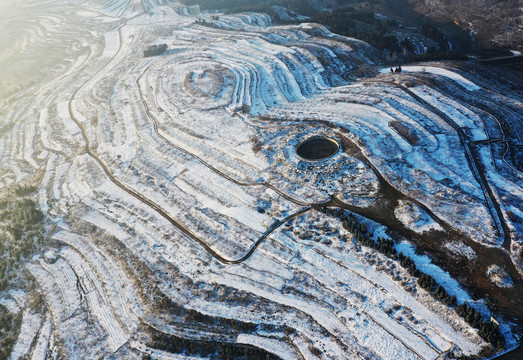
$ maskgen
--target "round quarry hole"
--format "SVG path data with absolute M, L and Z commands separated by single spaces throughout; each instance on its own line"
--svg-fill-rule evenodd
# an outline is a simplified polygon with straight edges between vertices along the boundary
M 318 136 L 316 136 L 305 140 L 298 144 L 296 151 L 298 155 L 302 158 L 306 160 L 313 161 L 325 159 L 330 157 L 337 153 L 340 147 L 337 141 L 331 138 Z

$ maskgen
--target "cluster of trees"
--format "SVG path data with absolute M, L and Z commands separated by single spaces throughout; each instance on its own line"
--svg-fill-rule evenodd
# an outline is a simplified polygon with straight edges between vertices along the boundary
M 217 27 L 215 23 L 211 21 L 207 21 L 206 19 L 197 19 L 195 22 L 196 24 L 212 28 L 216 28 Z M 219 20 L 219 17 L 217 16 L 212 16 L 212 20 Z
M 43 235 L 44 231 L 43 226 L 44 214 L 38 210 L 35 202 L 28 197 L 36 191 L 35 187 L 23 187 L 19 186 L 11 190 L 10 197 L 6 200 L 0 201 L 0 292 L 6 289 L 10 280 L 16 276 L 15 272 L 22 260 L 30 256 L 34 251 L 37 245 L 42 243 L 44 239 Z M 12 314 L 0 303 L 0 359 L 7 359 L 12 351 L 21 323 L 22 313 Z
M 442 50 L 447 49 L 448 49 L 448 42 L 446 37 L 444 33 L 436 26 L 432 24 L 428 23 L 424 23 L 420 26 L 419 30 L 422 35 L 435 41 L 439 46 Z
M 227 10 L 231 12 L 240 12 L 249 11 L 269 13 L 272 16 L 271 12 L 279 19 L 276 13 L 272 11 L 270 7 L 274 5 L 278 5 L 303 15 L 312 15 L 315 11 L 314 9 L 307 0 L 260 0 L 256 1 L 248 0 L 182 0 L 182 4 L 187 5 L 194 5 L 199 4 L 202 10 Z
M 227 10 L 232 13 L 246 11 L 262 12 L 270 15 L 274 22 L 285 23 L 297 23 L 302 21 L 283 19 L 271 6 L 278 5 L 302 15 L 310 16 L 310 21 L 325 25 L 334 33 L 363 40 L 377 48 L 386 52 L 389 59 L 394 62 L 400 61 L 425 61 L 446 59 L 451 60 L 466 60 L 467 56 L 462 52 L 452 49 L 445 33 L 441 28 L 425 20 L 418 30 L 424 36 L 433 40 L 438 45 L 429 48 L 424 54 L 418 55 L 414 53 L 414 47 L 408 39 L 402 39 L 393 33 L 399 28 L 397 20 L 376 18 L 374 12 L 346 6 L 335 11 L 316 11 L 307 0 L 261 0 L 254 2 L 250 0 L 181 0 L 186 5 L 192 5 L 199 4 L 204 10 Z M 465 35 L 458 33 L 454 33 L 451 38 L 466 47 L 470 40 L 465 40 Z M 203 24 L 209 26 L 212 24 Z
M 436 25 L 426 22 L 419 27 L 419 32 L 425 37 L 433 40 L 438 46 L 430 46 L 425 53 L 418 55 L 412 55 L 408 57 L 408 61 L 426 61 L 449 60 L 468 60 L 467 55 L 461 51 L 457 51 L 451 46 L 448 38 L 442 30 Z M 457 38 L 458 42 L 462 43 L 467 40 L 462 39 L 462 34 L 455 34 L 453 38 Z M 413 49 L 410 43 L 405 43 L 406 47 L 409 50 Z
M 481 315 L 477 310 L 466 304 L 464 302 L 455 308 L 456 313 L 458 313 L 465 321 L 478 330 L 478 334 L 486 341 L 493 345 L 494 347 L 499 349 L 504 348 L 505 344 L 505 340 L 499 329 L 499 326 L 491 320 L 484 321 Z
M 420 138 L 417 134 L 414 129 L 412 129 L 404 123 L 400 121 L 396 120 L 389 122 L 389 125 L 397 131 L 402 137 L 408 141 L 410 145 L 416 145 L 420 142 Z
M 344 12 L 344 16 L 340 16 L 339 12 L 320 12 L 314 16 L 313 21 L 324 25 L 328 26 L 332 32 L 339 34 L 347 33 L 350 29 L 355 27 L 356 25 L 355 21 L 347 16 L 347 12 Z
M 457 302 L 457 299 L 455 295 L 450 296 L 444 287 L 438 284 L 434 278 L 426 273 L 422 273 L 416 266 L 413 260 L 400 252 L 397 256 L 396 259 L 400 261 L 400 265 L 410 273 L 413 277 L 417 278 L 417 282 L 419 286 L 420 286 L 432 295 L 432 297 L 445 304 L 449 306 L 455 306 Z
M 14 190 L 16 196 L 21 197 L 27 196 L 33 194 L 37 191 L 37 187 L 33 186 L 17 186 Z
M 148 57 L 157 56 L 163 54 L 167 49 L 167 44 L 161 44 L 157 45 L 154 45 L 150 46 L 145 50 L 143 51 L 144 55 L 144 57 Z
M 207 315 L 192 309 L 191 309 L 186 312 L 185 318 L 186 322 L 196 322 L 202 324 L 209 325 L 213 325 L 217 327 L 221 327 L 231 332 L 235 332 L 252 333 L 258 329 L 258 325 L 254 323 L 246 322 L 231 318 L 224 318 Z
M 437 48 L 431 45 L 426 52 L 420 55 L 414 55 L 409 57 L 408 61 L 418 62 L 427 61 L 450 60 L 468 60 L 468 56 L 465 53 L 457 51 L 443 50 Z
M 17 332 L 20 326 L 21 320 L 21 312 L 17 315 L 10 313 L 4 305 L 0 304 L 0 359 L 8 359 L 10 355 L 15 342 L 17 338 Z
M 247 322 L 236 319 L 207 315 L 192 309 L 188 309 L 174 302 L 165 295 L 161 294 L 156 305 L 157 308 L 162 309 L 162 312 L 171 314 L 183 318 L 185 324 L 189 324 L 196 327 L 200 326 L 203 327 L 211 326 L 216 329 L 217 328 L 226 329 L 228 334 L 240 333 L 253 333 L 259 330 L 264 331 L 276 332 L 280 331 L 288 331 L 286 327 L 282 325 L 262 324 Z
M 194 22 L 197 24 L 205 26 L 209 26 L 213 25 L 212 23 L 208 23 L 207 20 L 203 19 L 198 19 Z
M 388 22 L 385 23 L 381 20 L 375 18 L 374 13 L 370 12 L 363 12 L 338 11 L 334 12 L 322 12 L 315 15 L 310 21 L 325 25 L 333 32 L 342 35 L 359 39 L 367 42 L 380 50 L 387 50 L 391 52 L 400 52 L 402 49 L 399 44 L 399 40 L 396 36 L 388 34 L 387 26 Z M 366 27 L 358 26 L 356 20 L 372 26 Z
M 478 330 L 478 334 L 495 348 L 500 349 L 505 346 L 504 338 L 499 329 L 498 325 L 491 320 L 484 321 L 480 313 L 475 309 L 464 303 L 456 307 L 457 299 L 455 295 L 450 296 L 444 287 L 438 283 L 433 277 L 420 271 L 416 266 L 414 261 L 409 257 L 400 252 L 399 255 L 394 247 L 394 241 L 378 237 L 375 241 L 367 232 L 367 228 L 364 223 L 359 224 L 354 214 L 346 212 L 340 209 L 335 210 L 324 206 L 313 206 L 314 209 L 329 215 L 338 217 L 342 221 L 342 225 L 345 229 L 353 234 L 356 241 L 362 245 L 378 251 L 388 257 L 394 260 L 399 260 L 401 266 L 417 279 L 418 285 L 430 293 L 433 298 L 445 304 L 450 307 L 453 307 L 456 313 L 472 326 Z
M 183 338 L 168 334 L 162 333 L 154 329 L 150 328 L 152 342 L 147 346 L 157 349 L 163 350 L 171 353 L 202 357 L 209 357 L 212 359 L 241 360 L 245 359 L 260 360 L 276 360 L 280 358 L 262 349 L 253 346 L 227 342 L 208 340 L 200 340 Z
M 10 274 L 21 260 L 28 257 L 35 249 L 37 245 L 42 243 L 44 239 L 43 234 L 44 233 L 43 224 L 44 215 L 37 207 L 35 202 L 28 198 L 17 199 L 15 196 L 8 201 L 4 201 L 0 202 L 0 208 L 5 209 L 0 212 L 0 291 L 4 290 L 7 286 Z M 23 195 L 30 194 L 34 189 L 19 188 L 14 193 Z
M 415 49 L 411 42 L 395 35 L 395 31 L 399 29 L 400 24 L 395 19 L 385 19 L 377 18 L 374 12 L 364 9 L 361 5 L 356 9 L 340 1 L 337 5 L 343 7 L 332 11 L 319 11 L 313 8 L 307 0 L 260 0 L 255 2 L 251 0 L 181 0 L 186 5 L 192 5 L 199 4 L 204 10 L 225 10 L 232 13 L 246 11 L 262 12 L 270 15 L 274 23 L 298 23 L 302 20 L 282 19 L 272 6 L 277 5 L 288 9 L 302 15 L 310 16 L 310 21 L 325 25 L 333 32 L 342 35 L 356 38 L 367 42 L 377 48 L 384 51 L 388 59 L 393 62 L 404 61 L 463 60 L 467 60 L 467 56 L 460 49 L 470 48 L 470 39 L 467 33 L 454 26 L 445 25 L 445 29 L 452 35 L 447 35 L 440 26 L 425 19 L 418 18 L 417 22 L 423 22 L 417 30 L 425 37 L 433 40 L 438 45 L 430 47 L 424 54 L 415 54 Z M 409 11 L 405 12 L 398 8 L 400 17 L 410 19 L 419 15 Z M 368 3 L 376 5 L 380 1 L 372 1 Z M 453 46 L 449 45 L 449 36 L 452 40 Z
M 379 237 L 375 240 L 367 233 L 367 228 L 364 223 L 358 224 L 357 220 L 351 212 L 348 217 L 345 213 L 341 218 L 343 226 L 349 232 L 353 233 L 355 240 L 362 245 L 371 248 L 380 252 L 388 257 L 395 259 L 397 255 L 397 251 L 394 247 L 394 243 L 392 240 L 386 239 Z
M 365 223 L 359 223 L 353 213 L 348 213 L 340 209 L 334 209 L 323 206 L 313 206 L 313 208 L 326 214 L 337 217 L 342 221 L 342 226 L 348 231 L 353 234 L 355 240 L 362 245 L 378 251 L 391 258 L 396 259 L 397 255 L 396 249 L 394 247 L 394 241 L 377 237 L 377 240 L 372 239 L 372 234 L 369 234 Z
M 423 288 L 427 291 L 436 299 L 445 304 L 449 306 L 455 306 L 457 302 L 457 299 L 455 295 L 451 296 L 448 294 L 444 287 L 438 284 L 437 283 L 434 278 L 429 275 L 422 273 L 420 277 L 418 278 L 417 283 Z
M 433 40 L 438 46 L 432 46 L 423 54 L 417 56 L 414 52 L 415 48 L 409 39 L 400 39 L 392 33 L 398 26 L 397 22 L 393 20 L 384 20 L 376 18 L 373 12 L 363 11 L 358 11 L 352 8 L 346 8 L 341 11 L 325 12 L 321 12 L 314 15 L 311 20 L 329 27 L 332 32 L 342 35 L 352 37 L 363 40 L 381 50 L 388 50 L 392 61 L 397 61 L 398 56 L 405 61 L 423 61 L 440 60 L 444 59 L 449 60 L 467 60 L 468 58 L 463 52 L 459 51 L 449 45 L 449 39 L 439 27 L 431 23 L 424 22 L 419 28 L 419 33 L 426 37 Z M 466 47 L 466 42 L 461 33 L 457 33 L 453 35 L 453 40 L 456 38 L 459 43 Z
M 358 12 L 348 12 L 346 13 L 348 18 L 360 21 L 369 24 L 374 24 L 380 21 L 374 16 L 376 15 L 372 12 L 366 11 L 360 11 Z
M 163 313 L 169 313 L 181 323 L 188 332 L 194 330 L 219 333 L 229 338 L 234 339 L 238 333 L 250 334 L 259 332 L 284 333 L 288 336 L 294 333 L 294 329 L 284 325 L 278 325 L 267 323 L 254 323 L 231 318 L 207 315 L 192 309 L 188 309 L 174 301 L 161 292 L 155 293 L 155 303 L 154 308 Z M 230 343 L 225 340 L 207 340 L 182 338 L 160 332 L 152 327 L 147 327 L 147 331 L 151 336 L 152 341 L 148 343 L 148 347 L 159 349 L 173 353 L 216 359 L 280 359 L 265 351 L 252 346 L 246 346 L 234 343 Z M 208 298 L 208 290 L 214 296 L 219 293 L 221 298 L 226 298 L 228 303 L 236 297 L 241 297 L 241 301 L 245 304 L 253 303 L 255 297 L 224 286 L 218 287 L 200 292 L 199 297 Z M 150 358 L 146 356 L 144 359 Z

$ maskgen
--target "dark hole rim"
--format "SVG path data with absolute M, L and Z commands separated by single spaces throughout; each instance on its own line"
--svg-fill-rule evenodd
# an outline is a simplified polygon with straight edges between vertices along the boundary
M 335 139 L 327 136 L 315 135 L 303 140 L 296 145 L 295 150 L 298 157 L 303 160 L 313 162 L 322 161 L 330 158 L 336 155 L 339 151 L 341 147 L 339 142 Z M 302 151 L 300 155 L 300 149 L 301 149 L 308 144 L 314 142 L 323 141 L 327 144 L 336 146 L 332 148 L 332 151 L 328 153 L 328 155 L 320 157 L 314 158 L 304 156 Z

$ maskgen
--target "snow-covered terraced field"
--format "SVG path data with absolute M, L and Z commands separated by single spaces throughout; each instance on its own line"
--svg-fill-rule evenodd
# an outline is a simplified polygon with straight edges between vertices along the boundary
M 59 0 L 18 2 L 10 0 L 3 5 L 0 37 L 0 193 L 17 185 L 37 185 L 36 203 L 46 216 L 49 239 L 25 265 L 24 274 L 36 284 L 24 290 L 28 295 L 43 294 L 43 304 L 36 308 L 16 298 L 15 285 L 0 294 L 0 304 L 9 304 L 12 312 L 23 312 L 21 328 L 11 357 L 91 359 L 99 358 L 140 359 L 146 354 L 158 359 L 187 359 L 208 358 L 202 351 L 170 353 L 164 341 L 192 341 L 191 349 L 242 344 L 282 359 L 436 359 L 447 354 L 477 355 L 487 343 L 452 308 L 434 300 L 396 260 L 358 244 L 338 219 L 313 210 L 320 204 L 346 209 L 382 224 L 376 233 L 390 227 L 398 238 L 408 238 L 438 254 L 458 254 L 465 248 L 478 269 L 500 264 L 512 278 L 515 287 L 500 290 L 502 299 L 512 296 L 523 275 L 523 185 L 521 169 L 521 124 L 523 120 L 523 101 L 517 92 L 510 99 L 488 78 L 442 64 L 410 66 L 401 75 L 380 71 L 378 51 L 360 40 L 338 36 L 315 24 L 273 26 L 266 14 L 203 14 L 174 0 Z M 296 154 L 296 145 L 313 136 L 332 137 L 342 149 L 324 161 L 306 161 Z M 343 75 L 358 68 L 375 68 L 377 76 L 348 82 Z M 514 346 L 516 337 L 496 313 L 508 347 Z M 144 49 L 166 43 L 167 51 L 160 56 L 144 57 Z M 458 303 L 476 304 L 464 289 L 458 288 Z M 507 107 L 499 111 L 491 104 L 504 100 Z M 473 278 L 467 285 L 477 285 L 483 278 Z

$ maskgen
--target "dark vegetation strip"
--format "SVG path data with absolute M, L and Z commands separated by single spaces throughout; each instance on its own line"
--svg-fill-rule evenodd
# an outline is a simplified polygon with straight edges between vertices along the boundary
M 431 46 L 422 54 L 416 54 L 416 50 L 414 44 L 407 38 L 395 35 L 397 29 L 401 29 L 400 24 L 395 19 L 381 19 L 376 17 L 374 12 L 362 11 L 349 7 L 338 11 L 318 12 L 309 21 L 327 26 L 331 32 L 341 35 L 356 38 L 366 42 L 381 50 L 387 50 L 401 61 L 423 61 L 447 59 L 450 60 L 467 60 L 468 58 L 464 53 L 452 50 L 449 44 L 449 40 L 457 40 L 460 44 L 465 44 L 469 41 L 463 38 L 463 33 L 454 34 L 454 38 L 450 39 L 438 26 L 429 22 L 425 18 L 423 23 L 418 28 L 418 33 L 431 40 L 437 45 Z
M 402 253 L 398 253 L 394 247 L 395 241 L 378 237 L 374 240 L 368 232 L 365 223 L 359 224 L 354 214 L 340 209 L 327 208 L 326 206 L 313 206 L 314 209 L 331 216 L 339 218 L 346 230 L 353 234 L 354 240 L 358 243 L 369 248 L 376 250 L 393 260 L 399 261 L 400 265 L 412 276 L 417 279 L 418 285 L 425 289 L 434 299 L 446 305 L 451 308 L 469 324 L 478 330 L 478 334 L 495 349 L 499 351 L 505 348 L 505 340 L 499 329 L 498 324 L 490 319 L 484 320 L 480 312 L 465 303 L 458 305 L 456 295 L 450 296 L 444 287 L 438 283 L 433 277 L 420 271 L 416 266 L 413 260 Z
M 18 334 L 21 327 L 22 317 L 23 312 L 21 311 L 17 314 L 11 313 L 4 305 L 0 304 L 0 360 L 5 360 L 9 359 L 11 352 L 18 337 Z
M 44 214 L 38 209 L 36 204 L 31 198 L 36 190 L 36 187 L 22 187 L 18 186 L 14 190 L 12 195 L 6 200 L 0 201 L 0 245 L 0 291 L 3 291 L 7 286 L 10 279 L 16 277 L 15 271 L 18 267 L 21 261 L 28 258 L 44 240 L 44 230 L 43 226 Z
M 251 0 L 181 0 L 182 4 L 187 5 L 200 5 L 202 10 L 225 10 L 231 13 L 244 12 L 244 11 L 263 12 L 267 13 L 274 18 L 279 19 L 279 15 L 275 11 L 271 9 L 271 6 L 278 5 L 302 15 L 313 15 L 316 11 L 307 0 L 259 0 L 255 1 Z
M 164 53 L 167 49 L 167 44 L 162 44 L 158 45 L 153 45 L 149 46 L 146 50 L 143 51 L 144 55 L 144 57 L 151 57 L 160 55 Z
M 232 318 L 227 318 L 204 314 L 196 310 L 188 309 L 174 301 L 164 294 L 159 293 L 157 302 L 155 306 L 163 312 L 168 313 L 172 316 L 176 317 L 182 321 L 185 328 L 192 328 L 199 329 L 211 327 L 214 332 L 219 331 L 222 336 L 227 337 L 236 336 L 240 333 L 245 334 L 254 334 L 257 332 L 270 332 L 274 333 L 283 332 L 290 335 L 295 330 L 285 325 L 277 325 L 269 323 L 257 323 L 244 321 Z M 254 300 L 248 295 L 228 289 L 230 296 L 236 296 L 241 302 L 246 303 Z
M 7 199 L 0 201 L 0 292 L 4 291 L 12 280 L 17 279 L 22 263 L 31 257 L 34 252 L 43 244 L 45 232 L 44 227 L 44 214 L 38 209 L 36 204 L 33 200 L 37 188 L 32 186 L 18 186 L 10 191 Z M 21 326 L 22 312 L 15 314 L 11 313 L 4 305 L 0 304 L 0 360 L 8 359 L 15 343 Z
M 356 38 L 367 42 L 380 50 L 384 50 L 393 62 L 414 61 L 455 60 L 467 60 L 468 58 L 463 51 L 471 47 L 471 41 L 467 32 L 452 24 L 442 25 L 449 31 L 449 35 L 442 29 L 440 25 L 408 9 L 398 9 L 398 17 L 417 24 L 417 32 L 430 41 L 433 45 L 429 46 L 423 54 L 417 53 L 415 45 L 405 36 L 398 36 L 397 33 L 403 31 L 405 25 L 392 18 L 384 19 L 377 17 L 375 12 L 380 12 L 380 5 L 375 9 L 363 8 L 344 5 L 327 11 L 320 11 L 316 9 L 306 0 L 181 0 L 184 5 L 194 5 L 199 4 L 202 10 L 217 10 L 231 13 L 246 12 L 259 12 L 268 14 L 274 23 L 283 24 L 298 24 L 304 21 L 325 25 L 332 32 L 341 35 Z M 309 16 L 307 20 L 282 18 L 280 14 L 273 8 L 275 4 L 297 14 Z M 203 20 L 200 24 L 212 27 L 214 23 Z
M 120 255 L 124 255 L 125 267 L 127 271 L 140 273 L 141 280 L 134 279 L 145 286 L 141 294 L 142 300 L 151 304 L 152 314 L 144 318 L 141 333 L 148 333 L 151 337 L 147 344 L 150 348 L 181 354 L 200 356 L 207 358 L 200 349 L 211 351 L 210 359 L 279 359 L 264 351 L 263 357 L 255 357 L 260 350 L 253 352 L 250 347 L 240 345 L 227 353 L 227 348 L 234 347 L 238 334 L 281 333 L 290 336 L 295 333 L 294 329 L 284 324 L 245 321 L 238 319 L 205 314 L 193 309 L 184 308 L 184 302 L 176 302 L 163 292 L 155 283 L 156 271 L 149 268 L 144 262 L 133 256 L 127 257 L 125 245 L 115 238 L 110 247 Z M 193 295 L 207 299 L 211 299 L 234 306 L 254 306 L 259 309 L 259 299 L 252 294 L 222 285 L 211 288 L 207 288 L 205 283 L 195 282 L 190 278 L 175 274 L 172 279 L 176 288 L 184 286 L 190 290 Z M 191 334 L 202 338 L 188 339 L 166 334 L 161 336 L 162 331 L 157 329 L 155 325 L 148 322 L 149 317 L 155 318 L 161 322 L 168 321 L 169 325 L 176 328 L 182 334 Z M 164 314 L 169 314 L 168 319 L 162 320 Z M 146 351 L 144 359 L 151 359 Z M 100 231 L 91 225 L 94 232 Z M 225 350 L 225 355 L 220 352 L 220 348 Z
M 199 340 L 183 338 L 173 335 L 161 332 L 149 326 L 148 331 L 151 336 L 151 340 L 148 347 L 161 350 L 176 354 L 182 354 L 188 356 L 196 356 L 209 358 L 213 360 L 223 359 L 232 360 L 241 360 L 245 359 L 254 360 L 280 360 L 281 358 L 260 348 L 250 345 L 219 341 L 209 340 Z M 151 359 L 150 355 L 145 355 L 143 359 Z

